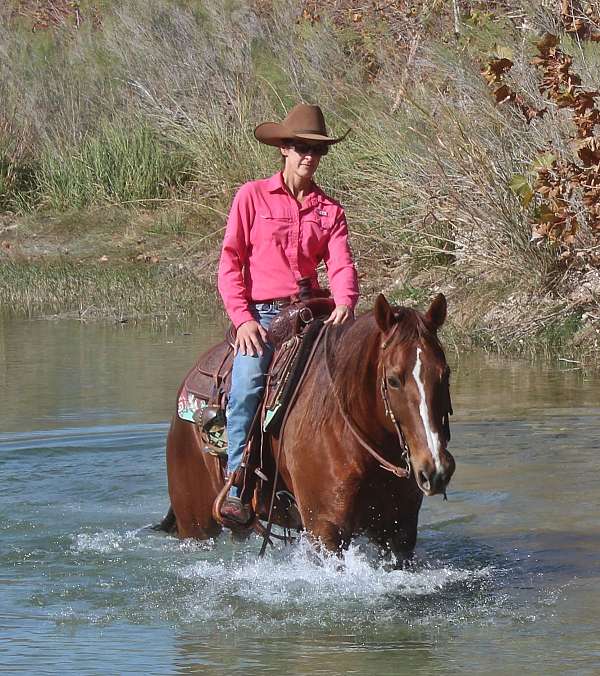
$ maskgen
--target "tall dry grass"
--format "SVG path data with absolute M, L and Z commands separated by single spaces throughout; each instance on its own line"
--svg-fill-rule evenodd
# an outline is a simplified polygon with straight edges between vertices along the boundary
M 244 181 L 271 173 L 278 167 L 277 152 L 257 144 L 251 132 L 258 121 L 280 118 L 298 100 L 320 102 L 335 134 L 352 127 L 352 134 L 323 160 L 318 180 L 346 205 L 360 263 L 367 272 L 389 282 L 419 270 L 439 265 L 460 272 L 466 280 L 497 278 L 507 285 L 553 285 L 562 272 L 552 246 L 533 246 L 529 241 L 528 212 L 508 187 L 512 176 L 523 173 L 543 148 L 566 152 L 569 122 L 556 110 L 528 126 L 511 108 L 495 106 L 478 71 L 498 43 L 513 50 L 518 87 L 526 96 L 537 99 L 536 76 L 529 63 L 535 31 L 557 29 L 556 3 L 498 2 L 492 12 L 481 11 L 482 2 L 461 2 L 460 35 L 454 36 L 451 3 L 413 2 L 421 14 L 408 20 L 401 14 L 343 25 L 345 3 L 321 3 L 321 19 L 312 23 L 301 18 L 304 3 L 214 1 L 132 0 L 103 3 L 101 30 L 85 19 L 77 30 L 68 24 L 32 34 L 25 20 L 0 15 L 0 91 L 14 136 L 26 133 L 27 147 L 16 153 L 0 130 L 0 199 L 5 210 L 78 207 L 109 202 L 150 204 L 175 197 L 205 206 L 207 216 L 220 225 L 235 190 Z M 580 72 L 597 85 L 599 46 L 570 43 Z M 23 166 L 27 189 L 14 179 Z

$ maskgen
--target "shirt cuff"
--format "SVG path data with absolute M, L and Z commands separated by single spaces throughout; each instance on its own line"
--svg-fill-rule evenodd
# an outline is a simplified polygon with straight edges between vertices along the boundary
M 334 300 L 336 307 L 340 305 L 344 305 L 348 307 L 353 311 L 359 298 L 343 297 L 338 297 L 334 296 Z
M 245 310 L 241 309 L 231 313 L 230 318 L 236 329 L 242 324 L 246 322 L 255 320 L 255 318 L 249 310 Z

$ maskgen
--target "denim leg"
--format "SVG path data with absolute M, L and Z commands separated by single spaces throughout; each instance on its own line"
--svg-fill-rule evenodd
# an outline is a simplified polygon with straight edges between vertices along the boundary
M 228 454 L 228 472 L 232 473 L 238 468 L 241 462 L 246 441 L 252 422 L 262 398 L 265 385 L 265 375 L 268 369 L 272 355 L 272 348 L 266 346 L 262 356 L 252 356 L 239 353 L 234 357 L 232 372 L 231 388 L 226 412 L 227 422 Z M 255 309 L 255 315 L 263 327 L 267 328 L 278 311 L 272 309 L 269 304 L 256 304 Z M 238 493 L 236 488 L 232 488 L 231 494 L 236 497 Z

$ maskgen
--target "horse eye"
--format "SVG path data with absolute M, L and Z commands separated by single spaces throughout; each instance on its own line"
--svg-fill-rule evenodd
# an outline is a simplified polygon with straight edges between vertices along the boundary
M 400 388 L 402 384 L 400 378 L 394 375 L 392 375 L 387 377 L 387 382 L 390 387 L 395 388 Z

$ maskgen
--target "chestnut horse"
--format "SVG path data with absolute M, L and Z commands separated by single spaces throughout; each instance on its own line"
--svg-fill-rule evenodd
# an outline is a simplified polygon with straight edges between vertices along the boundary
M 301 527 L 330 551 L 341 551 L 356 534 L 364 533 L 384 551 L 404 560 L 411 555 L 416 542 L 418 514 L 424 495 L 443 494 L 456 466 L 447 448 L 449 437 L 448 416 L 451 411 L 449 391 L 449 369 L 437 333 L 446 318 L 446 299 L 439 293 L 424 315 L 410 308 L 392 308 L 382 294 L 377 298 L 374 310 L 358 317 L 354 323 L 329 328 L 317 349 L 288 416 L 279 441 L 272 439 L 273 454 L 279 454 L 279 471 L 281 483 L 295 498 Z M 221 528 L 212 518 L 211 507 L 224 482 L 218 459 L 201 451 L 203 447 L 197 427 L 174 416 L 167 440 L 167 466 L 171 510 L 161 525 L 183 537 L 207 538 L 217 535 Z M 257 512 L 264 515 L 265 495 L 258 499 Z M 404 456 L 406 471 L 400 468 Z

